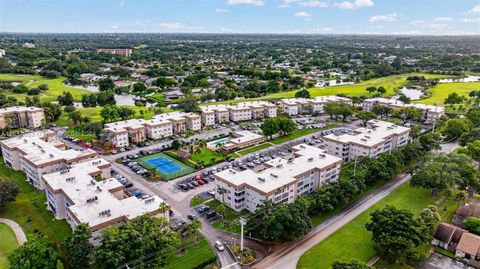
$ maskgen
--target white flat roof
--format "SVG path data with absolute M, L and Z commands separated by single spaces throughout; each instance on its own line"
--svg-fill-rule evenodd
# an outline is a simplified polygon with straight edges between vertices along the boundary
M 295 105 L 311 103 L 319 103 L 340 102 L 351 102 L 351 99 L 344 97 L 343 97 L 331 95 L 329 96 L 321 96 L 310 99 L 308 98 L 291 98 L 281 99 L 281 102 L 287 105 Z
M 262 138 L 263 138 L 263 136 L 246 130 L 242 130 L 234 133 L 235 137 L 234 138 L 230 138 L 227 144 L 223 145 L 227 147 L 231 144 L 240 144 L 257 139 Z
M 368 102 L 384 104 L 389 106 L 400 107 L 414 107 L 418 109 L 425 110 L 442 113 L 445 111 L 445 108 L 441 106 L 437 106 L 422 104 L 418 104 L 412 103 L 410 104 L 406 104 L 400 100 L 379 97 L 377 98 L 366 99 L 364 102 Z
M 123 189 L 123 185 L 113 178 L 106 179 L 98 182 L 90 175 L 101 172 L 100 167 L 111 164 L 102 158 L 97 158 L 90 161 L 72 165 L 70 169 L 49 174 L 43 176 L 43 178 L 52 189 L 54 191 L 62 190 L 63 192 L 74 204 L 69 207 L 70 210 L 80 222 L 87 223 L 92 227 L 119 218 L 124 217 L 130 219 L 158 210 L 160 204 L 164 201 L 157 196 L 153 196 L 150 200 L 142 200 L 135 197 L 131 197 L 123 199 L 119 199 L 112 194 L 111 190 L 116 190 Z M 110 209 L 109 214 L 99 214 Z
M 338 141 L 344 143 L 354 143 L 362 145 L 369 147 L 374 146 L 378 144 L 383 142 L 386 138 L 394 134 L 401 134 L 405 132 L 410 130 L 410 128 L 399 126 L 393 123 L 383 121 L 375 120 L 371 120 L 367 123 L 371 124 L 373 128 L 360 128 L 356 129 L 354 135 L 348 134 L 340 134 L 342 135 L 330 134 L 324 137 L 325 138 Z
M 13 106 L 15 107 L 0 108 L 0 114 L 16 113 L 21 112 L 25 112 L 30 111 L 35 112 L 39 112 L 43 111 L 43 108 L 33 107 Z
M 297 180 L 295 177 L 303 173 L 313 169 L 322 169 L 337 163 L 341 163 L 343 159 L 327 154 L 324 150 L 304 144 L 301 144 L 293 147 L 295 154 L 300 156 L 294 158 L 290 163 L 288 160 L 281 158 L 276 158 L 265 163 L 271 167 L 261 171 L 257 172 L 249 169 L 239 172 L 231 170 L 225 170 L 215 174 L 215 177 L 220 178 L 237 186 L 245 184 L 259 190 L 264 193 L 269 193 L 285 185 L 287 185 Z
M 63 160 L 67 161 L 75 159 L 83 156 L 87 156 L 93 154 L 97 154 L 92 149 L 86 149 L 81 151 L 73 150 L 74 149 L 62 150 L 56 146 L 64 145 L 63 143 L 57 140 L 47 142 L 43 140 L 38 136 L 24 136 L 22 137 L 16 137 L 1 141 L 2 144 L 10 148 L 16 149 L 20 150 L 25 153 L 24 158 L 36 165 L 39 165 L 57 160 Z

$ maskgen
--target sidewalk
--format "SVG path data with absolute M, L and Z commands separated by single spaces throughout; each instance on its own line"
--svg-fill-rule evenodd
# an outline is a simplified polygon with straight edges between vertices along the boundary
M 15 234 L 17 240 L 20 245 L 24 244 L 27 240 L 26 236 L 23 230 L 20 226 L 19 224 L 12 220 L 3 218 L 0 218 L 0 223 L 3 223 L 9 226 Z

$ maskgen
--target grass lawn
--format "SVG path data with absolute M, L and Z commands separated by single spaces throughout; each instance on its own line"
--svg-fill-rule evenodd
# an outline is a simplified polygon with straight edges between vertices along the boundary
M 71 234 L 71 229 L 65 220 L 56 220 L 51 212 L 47 210 L 45 205 L 46 199 L 44 191 L 39 192 L 26 182 L 26 178 L 24 172 L 14 171 L 8 168 L 4 163 L 2 158 L 0 158 L 0 178 L 4 178 L 16 181 L 19 184 L 21 191 L 17 197 L 15 202 L 8 204 L 2 212 L 0 212 L 0 217 L 12 219 L 20 225 L 28 237 L 37 231 L 39 231 L 47 236 L 53 243 L 58 244 L 66 237 Z
M 192 154 L 190 158 L 191 160 L 192 161 L 198 164 L 202 163 L 203 161 L 203 165 L 207 166 L 224 161 L 226 159 L 225 156 L 217 154 L 216 152 L 210 149 L 205 147 L 206 148 L 201 148 L 201 151 L 197 153 Z
M 408 182 L 401 186 L 395 191 L 344 226 L 327 238 L 305 253 L 300 259 L 297 268 L 313 268 L 320 264 L 324 268 L 331 268 L 332 263 L 338 260 L 343 260 L 348 261 L 355 260 L 366 263 L 374 256 L 374 252 L 372 248 L 371 233 L 365 229 L 365 225 L 370 219 L 370 213 L 376 209 L 381 208 L 389 204 L 394 205 L 398 208 L 407 209 L 417 214 L 425 207 L 434 203 L 439 198 L 432 196 L 429 190 L 411 188 Z M 438 206 L 443 219 L 449 218 L 450 212 L 443 211 L 444 203 Z M 401 267 L 395 267 L 387 266 L 387 268 L 403 268 Z M 448 208 L 450 208 L 450 203 L 455 203 L 450 200 Z
M 80 139 L 85 141 L 90 142 L 96 138 L 97 137 L 93 134 L 88 134 L 77 131 L 72 128 L 68 128 L 65 134 L 66 135 L 75 138 Z
M 217 229 L 223 230 L 239 234 L 240 232 L 240 225 L 238 220 L 240 216 L 244 216 L 249 214 L 247 211 L 237 212 L 230 208 L 225 205 L 222 210 L 221 203 L 217 200 L 213 200 L 205 203 L 210 207 L 224 216 L 224 221 L 218 220 L 212 223 L 212 226 Z
M 0 268 L 7 268 L 9 267 L 8 256 L 13 253 L 13 252 L 19 245 L 18 241 L 17 241 L 14 233 L 8 225 L 1 223 L 0 224 L 0 237 L 2 242 L 0 245 Z
M 161 268 L 170 269 L 198 268 L 197 267 L 208 261 L 212 261 L 217 258 L 209 243 L 202 237 L 199 241 L 198 247 L 189 242 L 185 243 L 188 247 L 186 249 L 186 253 L 174 255 L 169 256 L 166 261 L 167 264 Z
M 439 83 L 434 87 L 430 89 L 431 97 L 421 100 L 414 101 L 417 103 L 427 104 L 434 105 L 443 105 L 445 98 L 447 98 L 449 94 L 455 92 L 461 95 L 468 97 L 468 93 L 473 90 L 480 90 L 480 82 L 457 82 L 455 83 Z
M 55 79 L 50 79 L 39 76 L 30 75 L 10 74 L 0 74 L 0 81 L 15 82 L 19 82 L 31 88 L 35 88 L 42 84 L 48 85 L 49 89 L 40 93 L 39 97 L 42 102 L 47 102 L 56 101 L 58 96 L 62 95 L 64 91 L 69 92 L 73 95 L 75 101 L 81 101 L 82 95 L 91 93 L 90 91 L 73 87 L 65 86 L 63 85 L 64 77 L 60 77 Z M 20 101 L 24 101 L 27 94 L 17 94 L 12 92 L 8 92 L 7 95 L 13 95 Z
M 279 137 L 273 139 L 269 141 L 270 143 L 277 144 L 281 144 L 288 141 L 304 136 L 309 134 L 314 133 L 320 130 L 321 129 L 300 129 L 294 131 L 288 135 L 287 136 Z
M 76 108 L 81 113 L 83 117 L 87 117 L 91 119 L 91 122 L 102 121 L 100 114 L 102 107 L 96 107 L 92 108 Z M 154 112 L 152 108 L 141 107 L 131 106 L 126 106 L 136 111 L 135 118 L 139 118 L 150 119 L 154 116 Z M 72 122 L 69 118 L 67 113 L 62 113 L 59 119 L 55 123 L 56 125 L 61 126 L 72 126 Z
M 256 146 L 253 146 L 240 151 L 237 151 L 236 153 L 242 156 L 254 152 L 267 148 L 271 146 L 272 146 L 272 144 L 267 142 L 268 143 L 263 143 Z
M 204 200 L 201 198 L 197 196 L 196 196 L 192 198 L 191 202 L 191 206 L 194 207 L 203 203 Z

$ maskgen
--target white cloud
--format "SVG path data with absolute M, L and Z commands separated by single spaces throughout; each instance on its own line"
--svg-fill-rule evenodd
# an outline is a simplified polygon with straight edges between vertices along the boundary
M 119 26 L 117 25 L 113 25 L 112 24 L 111 29 L 115 30 L 119 29 Z
M 179 22 L 160 22 L 158 25 L 162 28 L 170 30 L 182 30 L 188 28 L 183 23 Z
M 264 1 L 260 0 L 227 0 L 227 4 L 234 5 L 244 4 L 258 6 L 262 6 L 264 5 Z
M 469 13 L 480 14 L 480 5 L 478 5 L 474 6 L 470 11 L 467 12 Z
M 426 29 L 437 31 L 448 29 L 449 29 L 451 24 L 454 20 L 450 17 L 438 17 L 429 21 L 425 20 L 415 20 L 410 22 L 410 25 L 421 28 Z
M 229 9 L 219 8 L 218 7 L 215 11 L 219 13 L 224 13 L 229 12 Z
M 308 13 L 304 11 L 302 11 L 295 13 L 294 16 L 297 17 L 311 17 L 311 14 Z
M 450 17 L 439 17 L 435 18 L 431 21 L 434 23 L 449 23 L 453 21 L 454 20 Z
M 476 18 L 462 18 L 460 21 L 464 23 L 480 23 L 480 17 Z
M 120 1 L 118 4 L 118 7 L 123 7 L 125 5 L 124 1 Z
M 373 0 L 357 0 L 353 1 L 346 1 L 335 3 L 334 6 L 338 7 L 341 9 L 354 9 L 359 8 L 370 7 L 374 5 L 374 4 Z
M 370 23 L 385 22 L 390 22 L 395 21 L 398 16 L 396 13 L 390 13 L 392 14 L 380 15 L 372 16 L 369 20 Z
M 323 8 L 328 7 L 328 3 L 320 1 L 314 0 L 310 0 L 308 1 L 302 1 L 298 3 L 300 6 L 307 7 L 314 7 Z

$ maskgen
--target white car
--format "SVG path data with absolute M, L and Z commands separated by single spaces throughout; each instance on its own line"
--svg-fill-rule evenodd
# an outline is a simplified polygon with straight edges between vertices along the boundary
M 215 196 L 216 193 L 215 190 L 208 190 L 207 193 L 213 196 Z
M 215 243 L 215 247 L 220 251 L 224 251 L 224 248 L 223 243 L 222 243 L 218 240 L 216 240 Z

